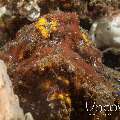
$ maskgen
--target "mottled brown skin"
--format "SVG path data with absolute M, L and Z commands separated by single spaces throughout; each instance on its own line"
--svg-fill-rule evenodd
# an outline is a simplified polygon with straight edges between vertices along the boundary
M 112 93 L 114 90 L 110 82 L 105 78 L 105 74 L 103 74 L 104 66 L 101 61 L 101 55 L 99 51 L 93 45 L 87 37 L 87 42 L 83 39 L 86 39 L 81 35 L 83 34 L 79 27 L 79 21 L 77 15 L 74 13 L 69 13 L 57 12 L 52 14 L 48 14 L 43 17 L 48 20 L 55 19 L 59 21 L 59 25 L 56 32 L 51 33 L 49 38 L 45 39 L 40 32 L 35 26 L 36 23 L 23 27 L 16 35 L 16 39 L 13 41 L 6 44 L 1 50 L 0 54 L 0 58 L 4 60 L 7 64 L 9 73 L 13 81 L 16 92 L 19 95 L 21 104 L 25 111 L 30 111 L 35 119 L 35 120 L 39 120 L 41 117 L 41 120 L 68 120 L 72 119 L 79 120 L 95 120 L 98 116 L 102 120 L 107 119 L 100 112 L 96 113 L 95 111 L 91 111 L 97 115 L 91 117 L 85 108 L 85 102 L 88 101 L 89 103 L 89 107 L 93 105 L 93 101 L 96 101 L 96 104 L 104 105 L 109 103 L 114 104 L 115 99 Z

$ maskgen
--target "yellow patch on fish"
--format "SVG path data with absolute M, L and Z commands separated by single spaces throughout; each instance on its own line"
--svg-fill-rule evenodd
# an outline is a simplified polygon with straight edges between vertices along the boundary
M 49 38 L 51 33 L 57 31 L 58 25 L 59 25 L 57 20 L 55 20 L 55 19 L 49 22 L 48 22 L 46 18 L 40 18 L 36 24 L 35 23 L 36 28 L 40 31 L 42 35 L 45 39 Z

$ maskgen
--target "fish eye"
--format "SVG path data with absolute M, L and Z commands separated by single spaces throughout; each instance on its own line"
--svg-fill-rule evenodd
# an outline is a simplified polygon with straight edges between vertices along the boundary
M 94 35 L 95 39 L 97 35 L 96 36 L 96 32 Z
M 110 27 L 108 27 L 105 29 L 110 30 Z

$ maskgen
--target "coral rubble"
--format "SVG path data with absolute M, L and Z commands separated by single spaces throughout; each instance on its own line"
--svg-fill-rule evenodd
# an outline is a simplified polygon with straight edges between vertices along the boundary
M 99 107 L 92 109 L 93 104 L 104 106 L 109 105 L 119 105 L 119 98 L 114 94 L 116 91 L 113 87 L 111 78 L 108 78 L 102 63 L 102 57 L 100 51 L 95 48 L 92 42 L 85 31 L 79 27 L 79 21 L 78 17 L 75 13 L 53 12 L 52 14 L 48 14 L 43 16 L 37 21 L 29 25 L 25 26 L 17 32 L 16 37 L 13 41 L 6 43 L 1 49 L 0 54 L 0 58 L 4 60 L 8 67 L 9 74 L 12 79 L 14 84 L 14 88 L 16 92 L 20 98 L 20 102 L 26 113 L 27 112 L 31 112 L 36 120 L 42 119 L 43 120 L 68 120 L 72 119 L 79 120 L 95 120 L 99 118 L 100 120 L 113 119 L 119 118 L 118 110 L 109 112 L 109 107 L 103 110 Z M 89 110 L 87 112 L 86 102 Z

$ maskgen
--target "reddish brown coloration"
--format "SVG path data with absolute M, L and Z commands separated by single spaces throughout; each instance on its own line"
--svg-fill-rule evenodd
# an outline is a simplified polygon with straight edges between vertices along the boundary
M 59 13 L 49 14 L 43 17 L 48 20 L 55 19 L 59 22 L 59 26 L 56 32 L 50 34 L 50 38 L 44 40 L 39 30 L 35 28 L 35 23 L 28 26 L 25 26 L 17 33 L 16 40 L 5 45 L 2 50 L 0 54 L 0 58 L 5 60 L 8 65 L 9 72 L 12 78 L 15 85 L 15 89 L 20 97 L 21 99 L 21 104 L 26 111 L 31 111 L 36 120 L 39 120 L 40 117 L 43 120 L 70 120 L 68 119 L 83 120 L 93 120 L 98 117 L 102 120 L 105 120 L 105 117 L 99 112 L 92 111 L 92 113 L 96 113 L 96 116 L 89 116 L 85 108 L 85 102 L 88 101 L 91 107 L 94 100 L 98 104 L 102 105 L 109 104 L 113 104 L 115 99 L 112 94 L 113 89 L 110 83 L 101 73 L 104 67 L 101 62 L 101 57 L 100 53 L 93 45 L 88 38 L 83 37 L 84 33 L 80 30 L 79 25 L 79 21 L 77 15 L 73 13 L 69 13 L 57 12 Z M 74 111 L 71 111 L 73 107 Z

